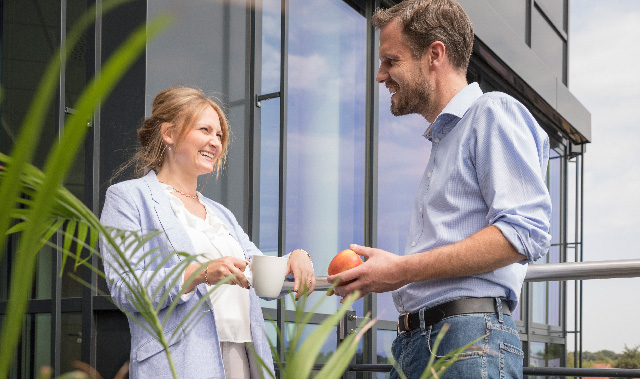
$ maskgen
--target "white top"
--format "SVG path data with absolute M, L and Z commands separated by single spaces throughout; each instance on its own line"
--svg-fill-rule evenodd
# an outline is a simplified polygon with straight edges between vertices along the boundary
M 180 199 L 174 195 L 172 186 L 161 183 L 167 193 L 173 210 L 188 234 L 194 247 L 194 251 L 199 254 L 196 260 L 200 262 L 205 262 L 226 256 L 236 257 L 244 260 L 245 256 L 239 243 L 231 236 L 228 228 L 214 212 L 211 208 L 205 205 L 201 200 L 202 194 L 197 193 L 200 203 L 204 205 L 206 210 L 206 219 L 202 220 L 188 211 Z M 211 306 L 215 316 L 219 342 L 229 342 L 240 343 L 252 341 L 250 328 L 249 297 L 249 291 L 236 285 L 221 285 L 210 294 Z M 207 286 L 208 291 L 214 286 Z M 249 269 L 244 274 L 249 275 Z

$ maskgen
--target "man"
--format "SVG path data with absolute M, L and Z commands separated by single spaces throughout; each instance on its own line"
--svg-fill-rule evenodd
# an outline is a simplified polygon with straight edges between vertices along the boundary
M 548 137 L 521 103 L 502 93 L 483 94 L 477 83 L 467 84 L 466 73 L 473 43 L 473 29 L 467 16 L 456 0 L 407 0 L 387 10 L 378 10 L 373 18 L 373 26 L 380 29 L 380 67 L 376 79 L 391 91 L 391 112 L 397 116 L 413 113 L 421 114 L 429 124 L 424 136 L 432 142 L 431 155 L 413 206 L 405 250 L 402 256 L 378 249 L 353 245 L 352 249 L 368 259 L 363 265 L 328 278 L 332 282 L 339 279 L 346 284 L 336 287 L 335 293 L 342 297 L 358 289 L 363 297 L 372 292 L 394 291 L 393 298 L 399 313 L 398 335 L 391 350 L 400 369 L 410 378 L 418 378 L 428 363 L 435 338 L 445 323 L 451 325 L 437 352 L 438 357 L 479 338 L 444 375 L 450 378 L 522 378 L 523 354 L 516 326 L 510 314 L 517 305 L 528 262 L 533 262 L 546 254 L 550 244 L 549 230 L 551 203 L 545 183 L 549 146 Z M 394 368 L 390 378 L 399 377 Z

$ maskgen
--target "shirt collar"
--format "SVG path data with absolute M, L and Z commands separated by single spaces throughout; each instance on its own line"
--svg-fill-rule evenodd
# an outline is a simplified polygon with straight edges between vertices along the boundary
M 458 119 L 462 118 L 471 105 L 483 94 L 478 84 L 474 82 L 468 85 L 461 90 L 452 98 L 439 115 L 438 115 L 433 123 L 429 125 L 423 136 L 430 141 L 432 140 L 434 134 L 441 134 L 440 138 L 444 137 L 456 124 L 449 122 L 454 119 Z

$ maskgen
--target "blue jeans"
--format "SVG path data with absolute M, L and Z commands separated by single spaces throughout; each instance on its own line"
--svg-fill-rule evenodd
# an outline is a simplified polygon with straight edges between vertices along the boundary
M 393 341 L 392 352 L 399 368 L 409 379 L 416 379 L 420 377 L 427 365 L 432 354 L 436 355 L 436 360 L 451 351 L 461 347 L 476 339 L 483 337 L 460 355 L 458 359 L 439 379 L 454 378 L 458 379 L 493 378 L 523 378 L 523 354 L 517 328 L 511 316 L 492 314 L 469 314 L 449 317 L 434 325 L 416 329 L 400 335 Z M 435 353 L 431 351 L 437 336 L 445 323 L 451 325 Z M 390 379 L 399 379 L 395 366 L 391 372 Z

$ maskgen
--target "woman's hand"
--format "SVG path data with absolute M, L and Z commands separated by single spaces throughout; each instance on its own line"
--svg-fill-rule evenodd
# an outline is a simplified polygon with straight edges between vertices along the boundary
M 288 259 L 286 276 L 292 273 L 294 274 L 294 292 L 296 292 L 296 300 L 300 298 L 306 289 L 307 294 L 311 294 L 314 290 L 316 281 L 310 257 L 307 252 L 301 249 L 297 249 L 292 251 Z
M 248 289 L 250 285 L 244 274 L 244 270 L 249 263 L 245 260 L 233 257 L 226 256 L 202 264 L 198 263 L 189 265 L 186 269 L 184 275 L 185 283 L 191 275 L 203 265 L 208 265 L 205 269 L 199 273 L 195 279 L 185 291 L 185 293 L 191 292 L 198 284 L 205 283 L 210 285 L 214 285 L 228 276 L 235 275 L 228 284 L 237 285 Z

